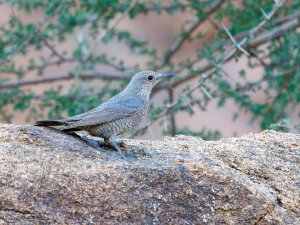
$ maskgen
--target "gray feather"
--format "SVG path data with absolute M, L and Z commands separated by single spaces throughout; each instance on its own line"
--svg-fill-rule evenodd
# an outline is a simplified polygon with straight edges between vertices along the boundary
M 71 117 L 64 119 L 64 121 L 72 121 L 74 122 L 62 128 L 63 129 L 67 129 L 94 125 L 98 125 L 116 120 L 130 116 L 138 112 L 143 106 L 143 102 L 140 98 L 134 97 L 127 97 L 120 99 L 111 99 L 111 101 L 106 102 L 98 107 L 84 113 Z
M 128 85 L 122 92 L 103 103 L 99 106 L 84 113 L 71 117 L 55 120 L 41 121 L 37 121 L 35 125 L 42 126 L 54 126 L 68 133 L 79 131 L 87 131 L 90 135 L 103 138 L 105 142 L 111 145 L 120 152 L 123 152 L 115 142 L 115 137 L 120 134 L 126 132 L 135 127 L 140 123 L 147 112 L 150 95 L 152 88 L 166 76 L 168 76 L 151 71 L 143 71 L 134 75 Z

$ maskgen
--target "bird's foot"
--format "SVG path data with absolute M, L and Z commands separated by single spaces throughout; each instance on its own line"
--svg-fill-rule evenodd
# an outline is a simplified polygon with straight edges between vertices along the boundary
M 123 158 L 126 156 L 124 155 L 128 153 L 127 146 L 124 142 L 125 141 L 117 141 L 113 139 L 108 139 L 110 140 L 105 139 L 104 141 L 98 141 L 99 146 L 102 147 L 107 147 L 112 148 L 117 151 L 118 151 L 118 152 L 122 157 Z
M 78 137 L 88 145 L 92 147 L 97 149 L 98 151 L 99 149 L 98 141 L 91 139 L 85 136 L 80 136 L 76 134 Z M 71 135 L 75 137 L 77 136 Z
M 118 140 L 120 141 L 116 141 L 116 144 L 121 148 L 122 152 L 124 152 L 126 154 L 129 152 L 127 148 L 128 147 L 125 143 L 124 141 Z
M 108 147 L 118 151 L 122 158 L 124 158 L 126 153 L 128 153 L 127 146 L 124 142 L 125 141 L 118 141 L 114 139 L 105 139 L 104 141 L 100 140 L 97 141 L 89 138 L 85 136 L 81 136 L 74 133 L 75 134 L 71 134 L 73 137 L 81 139 L 83 141 L 90 146 L 98 150 L 103 150 L 103 147 Z

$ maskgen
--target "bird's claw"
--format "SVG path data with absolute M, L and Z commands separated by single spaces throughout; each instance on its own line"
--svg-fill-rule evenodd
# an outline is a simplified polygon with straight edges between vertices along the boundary
M 97 141 L 86 137 L 84 136 L 80 136 L 76 134 L 72 134 L 75 138 L 79 138 L 80 139 L 90 146 L 91 146 L 99 150 L 99 147 L 102 151 L 103 147 L 107 147 L 112 148 L 117 151 L 122 158 L 125 158 L 125 154 L 129 153 L 128 152 L 127 146 L 124 141 L 119 141 L 113 140 L 115 139 L 109 140 L 105 139 L 104 141 L 100 140 Z
M 121 149 L 123 153 L 124 152 L 126 154 L 129 152 L 127 148 L 128 146 L 124 143 L 126 142 L 120 141 L 121 142 L 117 143 Z
M 100 141 L 98 142 L 100 147 L 108 147 L 112 148 L 117 151 L 118 151 L 118 152 L 123 159 L 128 152 L 127 146 L 124 141 L 114 141 L 106 140 L 104 141 Z

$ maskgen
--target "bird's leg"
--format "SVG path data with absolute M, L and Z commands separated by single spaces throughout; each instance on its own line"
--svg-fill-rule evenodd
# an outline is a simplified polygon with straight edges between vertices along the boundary
M 120 155 L 124 158 L 125 156 L 121 148 L 118 144 L 118 143 L 115 139 L 114 137 L 110 137 L 109 139 L 104 139 L 104 142 L 108 144 L 108 145 L 112 147 L 116 150 L 117 150 Z
M 121 149 L 124 153 L 128 153 L 127 146 L 124 141 L 120 140 L 115 140 L 114 138 L 114 141 Z M 109 143 L 109 139 L 104 138 L 103 142 L 102 140 L 99 140 L 98 143 L 100 147 L 106 146 L 113 147 L 115 150 L 114 146 L 113 146 Z
M 96 141 L 92 139 L 90 139 L 84 136 L 81 136 L 75 133 L 69 133 L 70 135 L 83 141 L 90 146 L 91 146 L 97 149 L 103 147 L 103 145 L 109 146 L 113 148 L 119 152 L 122 157 L 124 157 L 124 155 L 123 150 L 126 154 L 128 152 L 126 148 L 126 143 L 125 145 L 124 141 L 116 141 L 114 137 L 109 139 L 104 138 L 104 141 L 98 140 L 100 141 Z
M 121 149 L 124 153 L 128 153 L 127 145 L 126 145 L 124 141 L 120 140 L 115 140 L 115 141 L 117 144 Z
M 94 140 L 86 137 L 87 136 L 81 136 L 75 133 L 70 134 L 74 137 L 79 139 L 83 141 L 88 145 L 93 147 L 94 148 L 98 149 L 100 147 L 97 145 L 97 141 Z
M 127 147 L 127 146 L 124 141 L 120 140 L 116 140 L 115 142 L 119 145 L 117 146 L 120 146 L 122 150 L 126 152 L 127 153 L 128 152 Z

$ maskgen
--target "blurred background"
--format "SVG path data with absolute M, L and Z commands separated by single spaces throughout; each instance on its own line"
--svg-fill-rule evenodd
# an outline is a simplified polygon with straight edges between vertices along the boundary
M 122 90 L 135 72 L 143 70 L 153 70 L 164 73 L 168 72 L 176 73 L 175 77 L 160 84 L 154 89 L 148 116 L 138 128 L 124 137 L 157 138 L 166 135 L 184 134 L 198 136 L 208 140 L 240 135 L 265 129 L 275 129 L 283 131 L 299 132 L 300 103 L 300 1 L 288 0 L 260 0 L 256 1 L 240 0 L 206 0 L 192 1 L 168 0 L 164 1 L 92 0 L 53 0 L 49 1 L 37 0 L 12 0 L 0 2 L 0 119 L 2 123 L 31 124 L 38 119 L 57 118 L 74 115 L 89 110 Z

